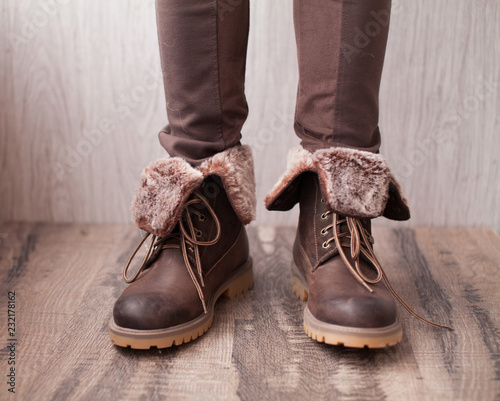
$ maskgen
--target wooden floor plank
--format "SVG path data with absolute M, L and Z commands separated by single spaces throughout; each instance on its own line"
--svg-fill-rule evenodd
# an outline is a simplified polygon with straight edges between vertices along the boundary
M 125 287 L 120 277 L 124 263 L 140 235 L 137 229 L 128 225 L 50 224 L 4 223 L 0 225 L 0 316 L 0 331 L 4 344 L 0 350 L 2 375 L 7 375 L 7 291 L 16 290 L 16 330 L 19 337 L 16 352 L 16 398 L 35 400 L 183 399 L 272 400 L 326 399 L 420 400 L 430 399 L 463 400 L 498 400 L 500 396 L 500 239 L 492 231 L 480 228 L 434 229 L 405 229 L 375 228 L 376 252 L 394 286 L 417 311 L 437 321 L 452 325 L 456 331 L 448 332 L 426 326 L 400 309 L 400 316 L 405 328 L 404 341 L 396 347 L 380 350 L 353 350 L 316 343 L 306 336 L 302 327 L 303 302 L 294 296 L 289 285 L 289 271 L 295 230 L 291 227 L 256 226 L 249 230 L 255 273 L 255 289 L 233 301 L 223 300 L 217 304 L 213 327 L 200 339 L 179 347 L 163 350 L 136 351 L 113 346 L 106 333 L 114 301 Z M 0 400 L 7 394 L 5 380 L 0 386 Z

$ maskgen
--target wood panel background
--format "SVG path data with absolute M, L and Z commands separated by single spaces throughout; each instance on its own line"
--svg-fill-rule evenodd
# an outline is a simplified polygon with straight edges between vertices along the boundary
M 0 219 L 59 222 L 130 222 L 129 205 L 139 173 L 146 164 L 164 153 L 157 140 L 157 133 L 165 123 L 153 0 L 40 0 L 4 0 L 0 7 Z M 382 152 L 401 182 L 412 207 L 413 217 L 407 225 L 447 226 L 452 225 L 487 225 L 500 231 L 500 0 L 395 0 L 381 95 Z M 262 199 L 283 170 L 288 149 L 297 142 L 292 130 L 292 122 L 297 76 L 291 0 L 253 0 L 247 76 L 247 94 L 251 112 L 244 130 L 244 141 L 255 148 L 259 199 L 258 222 L 293 225 L 297 215 L 265 212 Z

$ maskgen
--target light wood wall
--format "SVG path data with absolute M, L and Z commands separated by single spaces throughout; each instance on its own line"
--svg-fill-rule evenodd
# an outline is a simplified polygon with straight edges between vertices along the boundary
M 0 219 L 37 221 L 130 222 L 129 204 L 141 169 L 152 160 L 165 154 L 157 141 L 157 133 L 165 123 L 165 106 L 161 82 L 153 0 L 7 0 L 0 3 Z M 500 0 L 400 0 L 393 2 L 393 15 L 381 92 L 382 152 L 401 182 L 412 208 L 413 218 L 405 225 L 484 225 L 500 229 Z M 244 142 L 251 144 L 256 152 L 259 206 L 257 223 L 295 224 L 296 213 L 265 212 L 262 199 L 283 171 L 288 149 L 298 142 L 292 130 L 297 74 L 291 0 L 253 0 L 251 14 L 251 31 L 247 72 L 247 95 L 251 111 L 244 132 Z

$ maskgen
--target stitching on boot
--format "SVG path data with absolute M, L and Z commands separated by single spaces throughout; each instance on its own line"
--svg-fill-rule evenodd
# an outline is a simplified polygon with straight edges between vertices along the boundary
M 229 249 L 222 255 L 220 259 L 216 261 L 210 269 L 210 270 L 203 274 L 204 277 L 208 276 L 214 269 L 214 268 L 218 266 L 218 265 L 230 252 L 236 245 L 238 242 L 244 231 L 244 229 L 242 226 L 235 240 Z
M 316 183 L 315 184 L 315 196 L 314 211 L 313 228 L 315 245 L 315 249 L 316 257 L 315 263 L 316 265 L 319 259 L 319 254 L 317 236 L 317 213 L 318 187 Z

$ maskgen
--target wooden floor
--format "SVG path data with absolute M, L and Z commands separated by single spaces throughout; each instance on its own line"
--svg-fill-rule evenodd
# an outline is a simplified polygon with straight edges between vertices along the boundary
M 382 350 L 353 350 L 316 343 L 303 333 L 301 316 L 304 304 L 292 295 L 289 285 L 289 268 L 294 231 L 292 227 L 258 227 L 250 229 L 252 251 L 255 263 L 256 284 L 252 291 L 232 301 L 222 300 L 217 304 L 214 324 L 207 334 L 192 343 L 165 350 L 134 351 L 113 346 L 108 337 L 107 330 L 113 303 L 125 286 L 121 278 L 121 269 L 140 234 L 136 228 L 128 225 L 65 225 L 0 223 L 0 337 L 2 344 L 0 351 L 0 400 L 157 400 L 161 399 L 324 400 L 500 400 L 500 240 L 497 234 L 487 229 L 375 229 L 376 251 L 394 285 L 411 305 L 427 316 L 454 327 L 454 332 L 433 329 L 419 322 L 400 309 L 405 331 L 404 341 L 398 346 Z M 8 358 L 12 355 L 8 347 L 7 309 L 9 291 L 15 291 L 15 352 L 16 396 L 7 392 Z

